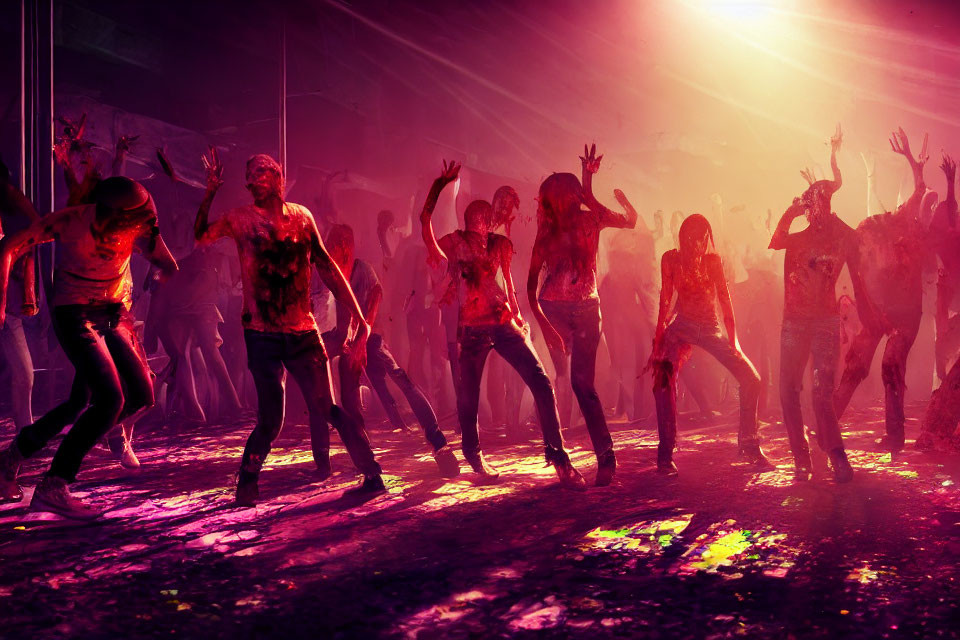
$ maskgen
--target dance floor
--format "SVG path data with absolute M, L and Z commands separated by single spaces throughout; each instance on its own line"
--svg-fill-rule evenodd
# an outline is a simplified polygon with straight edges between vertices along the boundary
M 782 425 L 764 423 L 762 433 L 778 469 L 763 474 L 736 462 L 736 414 L 728 414 L 706 423 L 682 419 L 677 480 L 656 474 L 653 424 L 611 423 L 621 464 L 615 486 L 578 492 L 561 489 L 535 442 L 509 444 L 497 433 L 484 434 L 489 460 L 504 473 L 498 485 L 478 486 L 466 472 L 456 480 L 442 480 L 419 432 L 371 431 L 390 491 L 367 501 L 343 493 L 358 481 L 343 449 L 334 449 L 334 477 L 321 483 L 314 474 L 306 426 L 289 424 L 261 475 L 261 504 L 255 508 L 232 507 L 232 479 L 251 422 L 148 434 L 138 441 L 143 470 L 130 475 L 99 447 L 88 460 L 75 491 L 108 510 L 101 522 L 78 524 L 26 510 L 30 493 L 50 457 L 29 461 L 24 470 L 25 502 L 0 510 L 0 636 L 7 638 L 145 637 L 248 638 L 268 636 L 438 638 L 487 637 L 852 637 L 955 636 L 960 625 L 960 457 L 907 451 L 894 457 L 873 450 L 872 441 L 882 426 L 882 408 L 848 412 L 850 458 L 858 474 L 851 485 L 835 486 L 822 459 L 814 482 L 795 486 Z M 567 433 L 573 459 L 592 484 L 595 464 L 583 426 Z M 916 436 L 921 405 L 908 407 L 908 440 Z

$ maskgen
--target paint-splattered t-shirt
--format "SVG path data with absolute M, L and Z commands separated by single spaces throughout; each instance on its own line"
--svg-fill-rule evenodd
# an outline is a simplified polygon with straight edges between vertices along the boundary
M 290 333 L 317 330 L 310 299 L 311 261 L 313 248 L 321 246 L 318 232 L 312 213 L 305 207 L 292 203 L 284 203 L 282 215 L 275 217 L 253 204 L 231 210 L 210 225 L 203 238 L 204 243 L 230 236 L 236 243 L 240 260 L 243 301 L 241 320 L 244 328 L 257 331 Z
M 48 216 L 50 224 L 56 224 L 60 232 L 55 236 L 57 263 L 54 275 L 53 306 L 81 304 L 86 305 L 121 303 L 128 309 L 132 306 L 132 277 L 130 271 L 130 260 L 133 250 L 141 250 L 143 242 L 160 235 L 156 220 L 137 228 L 101 235 L 94 232 L 96 205 L 83 205 L 68 208 Z
M 440 238 L 439 245 L 449 259 L 448 270 L 452 280 L 444 300 L 448 300 L 455 291 L 459 305 L 459 326 L 481 326 L 507 324 L 512 317 L 507 296 L 497 277 L 504 265 L 504 257 L 513 255 L 513 245 L 506 236 L 489 232 L 484 245 L 484 238 L 474 232 L 459 230 Z

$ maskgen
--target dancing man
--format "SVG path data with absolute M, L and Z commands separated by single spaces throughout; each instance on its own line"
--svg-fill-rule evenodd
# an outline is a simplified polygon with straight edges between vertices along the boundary
M 212 223 L 208 222 L 209 209 L 222 182 L 222 165 L 214 147 L 203 160 L 207 170 L 207 190 L 196 217 L 195 238 L 205 244 L 227 236 L 235 241 L 240 259 L 243 298 L 242 319 L 249 366 L 256 387 L 258 402 L 258 421 L 246 444 L 237 478 L 236 503 L 242 506 L 253 506 L 259 498 L 258 478 L 263 464 L 283 425 L 285 404 L 285 378 L 288 370 L 300 388 L 308 408 L 314 459 L 323 478 L 329 477 L 328 424 L 333 423 L 358 470 L 365 476 L 358 490 L 369 493 L 385 491 L 379 465 L 373 455 L 365 431 L 334 402 L 329 363 L 311 308 L 310 291 L 310 264 L 314 265 L 324 283 L 349 312 L 357 326 L 356 336 L 346 348 L 353 367 L 363 367 L 369 326 L 345 278 L 324 247 L 311 212 L 303 206 L 284 201 L 282 169 L 274 159 L 261 153 L 247 160 L 245 178 L 254 203 L 230 210 Z
M 26 229 L 5 238 L 0 245 L 0 321 L 2 325 L 11 265 L 18 255 L 37 244 L 55 240 L 59 263 L 54 276 L 52 303 L 53 327 L 64 351 L 76 370 L 70 399 L 22 430 L 7 450 L 0 453 L 0 500 L 20 500 L 23 496 L 16 479 L 22 461 L 35 455 L 68 424 L 74 423 L 55 454 L 50 468 L 35 490 L 30 506 L 36 510 L 49 511 L 70 518 L 86 520 L 98 517 L 101 513 L 70 494 L 68 484 L 74 482 L 85 455 L 114 425 L 153 405 L 154 395 L 150 372 L 129 311 L 132 292 L 130 261 L 132 251 L 138 251 L 160 270 L 161 277 L 170 277 L 178 268 L 160 235 L 154 203 L 146 188 L 129 178 L 115 177 L 98 182 L 92 193 L 93 204 L 71 207 L 45 216 Z

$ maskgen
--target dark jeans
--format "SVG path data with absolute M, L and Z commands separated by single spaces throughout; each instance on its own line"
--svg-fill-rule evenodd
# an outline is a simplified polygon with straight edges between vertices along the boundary
M 365 475 L 378 475 L 381 470 L 373 455 L 365 431 L 344 411 L 333 403 L 333 394 L 328 359 L 318 332 L 275 333 L 245 330 L 244 334 L 248 357 L 248 365 L 254 380 L 258 401 L 258 418 L 257 423 L 246 444 L 241 463 L 241 471 L 254 476 L 258 474 L 274 440 L 279 436 L 284 420 L 286 371 L 290 373 L 300 388 L 308 408 L 312 447 L 315 461 L 329 456 L 329 423 L 336 428 L 355 466 Z
M 807 362 L 812 356 L 813 372 L 812 402 L 815 414 L 817 439 L 821 449 L 826 452 L 843 447 L 843 440 L 833 401 L 836 375 L 840 351 L 841 337 L 839 316 L 815 319 L 798 319 L 784 318 L 781 336 L 781 359 L 780 392 L 784 423 L 792 451 L 795 457 L 802 459 L 809 455 L 809 447 L 804 429 L 800 398 L 803 377 Z
M 740 407 L 740 420 L 738 438 L 740 447 L 758 446 L 758 409 L 760 389 L 760 378 L 750 360 L 741 352 L 734 349 L 727 338 L 723 336 L 717 322 L 703 322 L 679 316 L 666 329 L 663 340 L 664 358 L 656 363 L 654 371 L 654 394 L 658 419 L 659 441 L 658 459 L 662 461 L 671 460 L 676 441 L 676 423 L 677 373 L 681 365 L 683 352 L 691 346 L 698 346 L 716 358 L 736 379 L 739 385 Z
M 489 351 L 494 350 L 516 370 L 533 395 L 548 457 L 563 455 L 563 445 L 556 403 L 552 385 L 528 337 L 512 324 L 485 326 L 470 326 L 461 328 L 459 362 L 460 388 L 457 394 L 458 414 L 462 432 L 462 448 L 466 459 L 475 458 L 481 451 L 479 439 L 478 412 L 482 374 Z
M 559 301 L 541 300 L 540 304 L 546 317 L 562 338 L 570 356 L 570 365 L 568 370 L 566 354 L 552 350 L 550 352 L 558 377 L 570 376 L 571 385 L 585 420 L 594 450 L 598 457 L 614 447 L 607 425 L 602 405 L 595 386 L 596 358 L 601 336 L 601 316 L 599 298 L 579 301 Z
M 386 379 L 388 375 L 403 393 L 421 426 L 427 440 L 433 447 L 435 451 L 446 445 L 446 439 L 440 430 L 437 418 L 432 406 L 424 393 L 397 363 L 380 334 L 372 334 L 367 343 L 367 358 L 366 373 L 374 390 L 382 403 L 394 428 L 406 428 L 394 398 L 388 389 Z M 361 410 L 360 383 L 360 374 L 350 369 L 347 357 L 341 357 L 338 364 L 342 401 L 345 410 L 360 426 L 365 425 Z
M 64 438 L 53 459 L 49 474 L 73 483 L 86 453 L 118 422 L 153 404 L 154 396 L 150 371 L 133 328 L 132 318 L 121 304 L 106 305 L 65 305 L 54 308 L 52 315 L 54 330 L 65 353 L 75 368 L 75 376 L 69 399 L 20 432 L 16 439 L 16 446 L 24 457 L 30 457 L 40 450 L 69 423 L 74 425 Z
M 905 375 L 907 357 L 919 331 L 920 321 L 920 314 L 916 313 L 916 317 L 904 322 L 897 322 L 898 327 L 889 334 L 884 350 L 882 364 L 881 375 L 885 390 L 885 416 L 886 432 L 889 437 L 902 443 L 904 439 L 904 396 L 906 388 Z M 842 415 L 858 385 L 867 377 L 874 355 L 884 334 L 870 329 L 864 326 L 854 338 L 845 359 L 845 367 L 839 384 L 834 394 L 834 407 L 838 418 Z

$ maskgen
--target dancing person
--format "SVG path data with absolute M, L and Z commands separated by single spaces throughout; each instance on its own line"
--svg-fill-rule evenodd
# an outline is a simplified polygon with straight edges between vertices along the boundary
M 738 439 L 740 458 L 763 469 L 772 467 L 760 448 L 758 430 L 758 407 L 760 391 L 760 378 L 753 365 L 740 348 L 732 303 L 723 269 L 723 263 L 715 248 L 711 227 L 705 216 L 693 214 L 685 218 L 678 231 L 679 248 L 666 252 L 661 259 L 661 287 L 659 309 L 651 358 L 654 380 L 654 393 L 658 422 L 659 441 L 657 465 L 659 472 L 669 475 L 678 473 L 672 456 L 676 445 L 676 424 L 677 376 L 694 345 L 710 354 L 733 375 L 739 384 L 740 416 Z M 716 311 L 716 302 L 720 305 L 726 337 L 722 333 Z M 676 303 L 672 305 L 675 293 Z
M 841 329 L 835 285 L 845 264 L 849 269 L 861 321 L 868 324 L 877 322 L 860 276 L 857 234 L 831 210 L 831 197 L 843 184 L 836 157 L 842 143 L 842 133 L 839 127 L 831 140 L 831 163 L 834 179 L 816 181 L 784 212 L 771 238 L 769 249 L 784 250 L 784 308 L 781 334 L 780 393 L 784 424 L 794 458 L 796 481 L 808 481 L 812 476 L 812 464 L 801 411 L 800 392 L 807 363 L 812 357 L 813 375 L 812 393 L 818 445 L 829 456 L 836 481 L 841 483 L 853 480 L 853 470 L 848 461 L 833 401 L 836 375 L 841 345 Z M 800 232 L 790 232 L 791 223 L 800 216 L 807 218 L 808 226 Z
M 354 256 L 355 242 L 352 228 L 343 224 L 335 224 L 329 231 L 326 244 L 328 251 L 349 283 L 372 332 L 366 344 L 367 357 L 365 371 L 393 426 L 398 429 L 407 429 L 396 403 L 385 382 L 388 375 L 403 393 L 421 426 L 426 439 L 433 449 L 433 455 L 443 477 L 454 477 L 460 474 L 459 465 L 440 428 L 434 409 L 424 393 L 396 362 L 382 334 L 373 332 L 383 296 L 383 290 L 376 272 L 370 264 Z M 360 427 L 364 427 L 360 391 L 361 371 L 352 367 L 348 358 L 340 357 L 339 364 L 340 386 L 343 408 Z M 354 329 L 354 323 L 346 306 L 338 300 L 336 328 L 322 335 L 330 359 L 341 353 Z M 329 448 L 321 446 L 321 451 Z
M 929 265 L 930 251 L 926 241 L 926 232 L 921 222 L 923 203 L 932 204 L 932 191 L 928 196 L 923 175 L 924 166 L 928 158 L 926 139 L 918 157 L 914 158 L 906 135 L 901 127 L 890 140 L 892 149 L 907 159 L 914 177 L 914 193 L 894 212 L 887 212 L 868 217 L 857 226 L 860 273 L 867 293 L 882 321 L 865 323 L 853 339 L 845 359 L 845 367 L 833 398 L 837 419 L 841 418 L 856 388 L 867 376 L 880 340 L 887 335 L 883 354 L 881 376 L 885 392 L 885 436 L 878 442 L 882 448 L 895 452 L 903 449 L 905 437 L 904 393 L 907 358 L 919 331 L 923 307 L 923 273 Z
M 178 268 L 160 235 L 154 203 L 147 189 L 129 178 L 113 177 L 99 182 L 92 193 L 94 204 L 71 207 L 45 216 L 26 229 L 5 238 L 0 245 L 0 319 L 2 323 L 11 265 L 16 257 L 36 244 L 55 241 L 59 262 L 54 278 L 51 306 L 54 329 L 62 348 L 76 370 L 70 399 L 21 431 L 7 450 L 0 453 L 0 499 L 17 501 L 23 497 L 16 478 L 22 461 L 35 455 L 68 424 L 74 423 L 59 446 L 48 471 L 34 492 L 31 505 L 35 510 L 50 511 L 69 518 L 85 520 L 99 516 L 100 512 L 70 494 L 68 485 L 74 482 L 86 454 L 114 425 L 153 405 L 154 397 L 151 376 L 129 312 L 132 289 L 130 257 L 137 250 L 161 271 L 162 277 L 170 277 Z
M 538 229 L 530 265 L 527 283 L 528 300 L 549 348 L 557 373 L 556 386 L 564 385 L 568 377 L 585 420 L 598 464 L 596 486 L 607 486 L 613 481 L 617 463 L 602 404 L 595 387 L 596 356 L 601 337 L 601 318 L 597 276 L 597 262 L 600 233 L 605 228 L 635 228 L 638 214 L 621 191 L 615 190 L 615 196 L 627 213 L 616 213 L 599 203 L 592 192 L 592 177 L 599 169 L 602 156 L 597 157 L 594 145 L 582 155 L 582 183 L 571 173 L 555 173 L 542 182 L 539 192 Z M 542 289 L 538 292 L 541 271 L 545 271 Z M 568 366 L 567 351 L 571 355 Z
M 489 203 L 479 200 L 470 203 L 464 213 L 465 229 L 452 232 L 437 241 L 432 227 L 432 214 L 443 188 L 458 178 L 460 165 L 452 161 L 433 182 L 420 216 L 424 241 L 433 264 L 446 264 L 448 276 L 459 300 L 458 337 L 460 386 L 457 393 L 458 415 L 462 433 L 463 455 L 473 470 L 485 481 L 493 481 L 500 475 L 483 457 L 479 439 L 478 412 L 481 381 L 485 361 L 491 350 L 495 350 L 517 371 L 533 394 L 544 439 L 546 461 L 554 467 L 563 485 L 571 487 L 585 487 L 585 480 L 572 465 L 563 445 L 556 402 L 551 383 L 530 341 L 526 324 L 520 314 L 510 267 L 513 251 L 512 243 L 504 236 L 490 232 L 493 210 Z M 503 275 L 506 291 L 497 282 L 498 273 Z
M 242 318 L 249 366 L 257 390 L 258 412 L 257 424 L 246 442 L 237 478 L 236 503 L 241 506 L 254 506 L 259 498 L 259 473 L 284 422 L 286 372 L 290 373 L 301 389 L 308 408 L 314 459 L 323 478 L 330 476 L 327 453 L 323 448 L 329 440 L 328 424 L 333 423 L 354 463 L 364 477 L 358 491 L 368 493 L 385 492 L 380 466 L 375 459 L 364 430 L 343 410 L 335 405 L 328 358 L 310 306 L 310 267 L 311 263 L 336 299 L 347 308 L 358 328 L 346 351 L 354 367 L 362 367 L 370 328 L 345 278 L 324 247 L 312 214 L 304 206 L 284 201 L 282 169 L 272 157 L 260 153 L 247 160 L 245 178 L 254 203 L 228 211 L 211 224 L 208 220 L 209 210 L 222 181 L 222 167 L 215 147 L 211 147 L 210 155 L 203 158 L 207 173 L 207 188 L 195 220 L 195 238 L 202 245 L 226 237 L 235 241 L 240 259 L 243 300 Z

